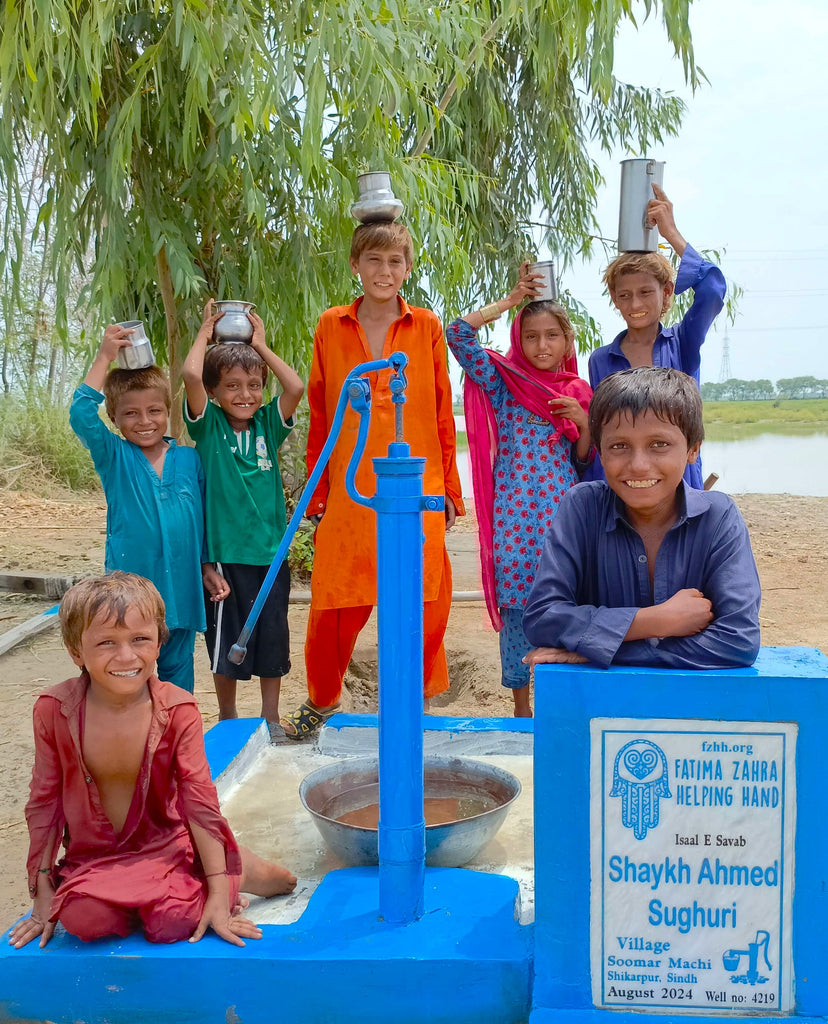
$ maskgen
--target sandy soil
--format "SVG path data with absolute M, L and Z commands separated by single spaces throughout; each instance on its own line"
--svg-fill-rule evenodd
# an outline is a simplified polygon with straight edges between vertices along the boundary
M 762 625 L 764 645 L 812 645 L 828 652 L 828 498 L 806 498 L 783 495 L 747 495 L 736 498 L 749 526 L 763 587 Z M 0 703 L 3 724 L 0 752 L 4 766 L 0 788 L 0 923 L 5 929 L 26 906 L 25 863 L 27 836 L 23 814 L 30 776 L 32 751 L 30 710 L 37 691 L 73 674 L 75 669 L 61 645 L 57 631 L 51 630 L 1 656 L 2 680 Z M 101 497 L 50 499 L 9 491 L 0 492 L 0 571 L 91 575 L 102 572 L 106 510 Z M 437 713 L 474 716 L 511 714 L 511 696 L 499 686 L 497 638 L 488 625 L 483 605 L 458 603 L 453 608 L 446 639 L 452 689 L 434 702 Z M 373 617 L 358 643 L 346 682 L 345 707 L 357 711 L 376 710 L 376 627 Z M 465 591 L 479 588 L 474 522 L 460 520 L 449 538 L 456 590 Z M 308 606 L 291 606 L 293 668 L 283 684 L 283 708 L 289 710 L 305 697 L 302 649 Z M 0 633 L 45 609 L 51 603 L 28 597 L 0 595 Z M 217 721 L 216 703 L 203 642 L 197 642 L 196 688 L 206 728 Z M 240 685 L 239 711 L 243 715 L 259 714 L 256 685 Z

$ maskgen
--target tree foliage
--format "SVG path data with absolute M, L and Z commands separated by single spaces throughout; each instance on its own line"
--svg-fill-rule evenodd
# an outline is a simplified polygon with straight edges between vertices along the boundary
M 776 386 L 768 379 L 750 380 L 732 378 L 720 383 L 709 382 L 701 386 L 702 399 L 708 401 L 802 400 L 828 398 L 828 380 L 815 378 L 811 375 L 777 380 Z
M 447 316 L 505 289 L 520 259 L 536 244 L 532 226 L 540 209 L 549 245 L 563 263 L 593 245 L 595 193 L 601 178 L 591 151 L 619 147 L 639 153 L 678 130 L 684 106 L 679 98 L 619 81 L 613 73 L 613 42 L 621 22 L 658 16 L 692 86 L 699 82 L 688 25 L 689 0 L 481 0 L 380 0 L 375 5 L 356 0 L 154 0 L 15 0 L 4 5 L 0 27 L 0 158 L 8 190 L 4 211 L 3 282 L 15 301 L 22 295 L 26 251 L 40 238 L 63 338 L 69 333 L 73 274 L 84 275 L 83 303 L 100 319 L 146 319 L 157 352 L 176 375 L 206 295 L 256 300 L 276 349 L 300 367 L 306 362 L 313 323 L 325 306 L 351 299 L 354 287 L 345 257 L 353 225 L 348 214 L 358 172 L 382 168 L 390 170 L 417 245 L 417 262 L 407 295 Z M 42 191 L 36 217 L 27 217 L 25 196 L 35 150 Z

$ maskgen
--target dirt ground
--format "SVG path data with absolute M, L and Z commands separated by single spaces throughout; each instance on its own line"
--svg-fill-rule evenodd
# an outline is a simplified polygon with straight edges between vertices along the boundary
M 744 495 L 736 499 L 749 527 L 763 588 L 762 639 L 765 645 L 806 645 L 828 651 L 828 498 L 809 498 L 784 495 Z M 31 708 L 35 695 L 45 687 L 74 674 L 74 667 L 60 642 L 57 630 L 50 630 L 0 656 L 0 713 L 3 727 L 0 736 L 0 757 L 4 766 L 0 788 L 0 926 L 5 929 L 27 905 L 25 870 L 27 836 L 23 812 L 31 769 Z M 47 499 L 19 492 L 0 491 L 0 572 L 42 572 L 66 575 L 93 575 L 102 572 L 105 534 L 105 507 L 102 497 L 78 498 L 77 494 Z M 496 634 L 489 628 L 482 603 L 455 603 L 449 622 L 446 641 L 451 680 L 450 691 L 433 702 L 436 713 L 467 716 L 510 715 L 511 696 L 499 686 L 499 661 Z M 345 708 L 356 711 L 376 710 L 376 626 L 373 618 L 359 640 L 346 682 Z M 479 589 L 474 521 L 459 520 L 449 539 L 456 592 Z M 283 684 L 282 709 L 290 710 L 306 697 L 302 650 L 308 605 L 291 605 L 292 669 Z M 33 598 L 0 594 L 0 633 L 46 609 L 52 602 Z M 196 649 L 196 690 L 206 728 L 217 722 L 217 708 L 203 642 L 199 639 Z M 241 684 L 238 712 L 252 717 L 259 713 L 256 685 Z

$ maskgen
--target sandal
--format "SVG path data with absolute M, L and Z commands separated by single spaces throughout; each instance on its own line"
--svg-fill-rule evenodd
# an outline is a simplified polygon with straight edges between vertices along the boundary
M 279 719 L 287 738 L 296 741 L 302 741 L 311 738 L 328 719 L 340 711 L 340 705 L 338 704 L 328 709 L 321 711 L 303 702 L 298 709 Z M 289 731 L 288 726 L 292 727 L 293 731 Z

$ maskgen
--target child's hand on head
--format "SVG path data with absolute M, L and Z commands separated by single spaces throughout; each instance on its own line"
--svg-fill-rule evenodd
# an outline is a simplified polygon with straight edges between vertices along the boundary
M 267 349 L 264 324 L 262 319 L 255 311 L 251 310 L 247 315 L 249 320 L 253 327 L 253 333 L 250 345 L 257 351 L 261 353 L 262 349 Z
M 673 205 L 659 185 L 653 184 L 654 198 L 649 201 L 646 210 L 649 223 L 657 226 L 659 233 L 673 248 L 681 257 L 687 244 L 685 240 L 678 230 L 673 216 Z
M 204 307 L 202 317 L 202 323 L 199 330 L 199 335 L 206 335 L 208 341 L 212 339 L 214 328 L 217 321 L 225 315 L 222 311 L 217 313 L 214 310 L 214 300 L 209 298 Z
M 133 333 L 132 329 L 126 329 L 117 324 L 111 324 L 106 327 L 100 349 L 100 354 L 106 357 L 109 363 L 115 360 L 119 351 L 131 344 L 130 338 Z
M 530 274 L 529 269 L 530 265 L 529 261 L 524 261 L 520 267 L 518 281 L 513 288 L 506 301 L 509 308 L 519 305 L 526 298 L 533 299 L 543 288 L 545 281 L 543 274 Z

